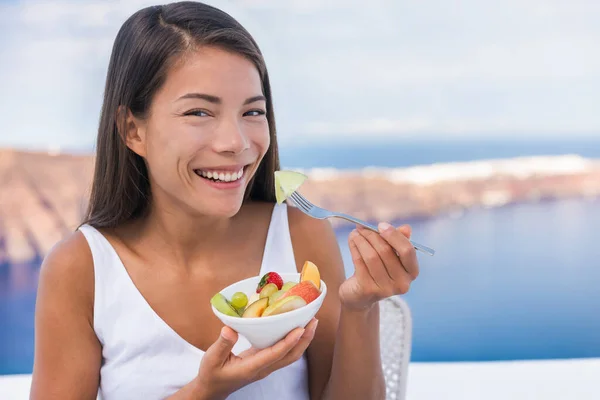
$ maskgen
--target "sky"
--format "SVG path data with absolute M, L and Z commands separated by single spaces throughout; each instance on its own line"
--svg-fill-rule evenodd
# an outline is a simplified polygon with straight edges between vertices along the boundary
M 235 17 L 255 36 L 265 56 L 272 82 L 279 137 L 282 143 L 316 143 L 320 140 L 433 139 L 455 139 L 491 137 L 523 138 L 588 137 L 600 134 L 600 23 L 600 0 L 466 0 L 450 2 L 446 0 L 343 0 L 207 0 Z M 0 0 L 0 146 L 30 149 L 91 149 L 94 144 L 108 59 L 117 30 L 130 14 L 155 2 L 144 0 L 116 1 L 106 0 L 72 1 Z

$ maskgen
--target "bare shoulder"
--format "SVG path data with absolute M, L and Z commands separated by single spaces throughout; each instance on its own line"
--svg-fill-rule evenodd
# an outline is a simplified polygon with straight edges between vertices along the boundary
M 79 230 L 72 233 L 54 246 L 45 258 L 42 264 L 40 272 L 40 290 L 43 290 L 44 286 L 48 285 L 52 287 L 54 291 L 61 289 L 72 295 L 76 296 L 80 299 L 92 300 L 94 287 L 94 274 L 93 261 L 91 251 L 84 236 Z
M 328 220 L 319 220 L 310 217 L 294 207 L 288 206 L 288 218 L 293 245 L 298 267 L 301 268 L 305 260 L 309 260 L 315 263 L 323 272 L 335 272 L 336 280 L 343 277 L 343 264 L 341 255 L 334 229 Z

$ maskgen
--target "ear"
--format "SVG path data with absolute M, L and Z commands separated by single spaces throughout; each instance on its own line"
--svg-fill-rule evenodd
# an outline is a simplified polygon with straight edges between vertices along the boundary
M 135 153 L 142 157 L 146 157 L 146 127 L 144 121 L 134 116 L 132 112 L 126 106 L 119 106 L 117 113 L 117 123 L 119 134 L 127 146 L 129 148 Z

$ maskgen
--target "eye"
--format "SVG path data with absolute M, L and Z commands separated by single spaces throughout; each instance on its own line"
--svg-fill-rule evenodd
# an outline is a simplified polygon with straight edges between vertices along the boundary
M 183 114 L 185 116 L 189 116 L 206 117 L 211 115 L 205 110 L 199 109 L 194 109 L 188 111 Z
M 244 116 L 261 116 L 266 114 L 266 111 L 261 109 L 253 109 L 255 110 L 246 111 L 248 112 L 244 113 Z

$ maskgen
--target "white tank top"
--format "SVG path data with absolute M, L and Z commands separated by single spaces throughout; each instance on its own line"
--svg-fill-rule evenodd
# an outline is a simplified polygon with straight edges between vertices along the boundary
M 195 378 L 204 352 L 182 338 L 156 314 L 134 284 L 114 248 L 99 231 L 87 224 L 79 228 L 86 238 L 93 256 L 95 283 L 94 310 L 94 330 L 102 346 L 102 358 L 99 393 L 100 398 L 106 400 L 163 399 L 171 395 Z M 307 362 L 304 356 L 296 362 L 271 374 L 267 377 L 242 388 L 229 396 L 228 400 L 272 399 L 309 400 Z M 281 273 L 297 272 L 288 224 L 287 205 L 275 205 L 269 226 L 260 275 L 272 270 Z M 237 355 L 251 346 L 241 334 L 232 351 Z

